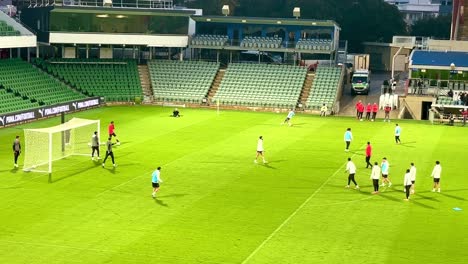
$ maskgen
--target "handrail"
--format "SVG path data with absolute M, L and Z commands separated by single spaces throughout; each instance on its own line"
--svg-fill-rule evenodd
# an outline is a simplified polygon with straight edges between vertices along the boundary
M 29 30 L 29 34 L 22 32 L 21 33 L 22 36 L 30 36 L 37 35 L 37 32 L 33 30 L 28 26 L 23 23 L 18 19 L 13 17 L 11 17 L 6 13 L 4 12 L 7 10 L 1 10 L 5 15 L 6 16 L 0 15 L 0 18 L 8 21 L 5 22 L 14 22 L 25 28 L 28 32 Z

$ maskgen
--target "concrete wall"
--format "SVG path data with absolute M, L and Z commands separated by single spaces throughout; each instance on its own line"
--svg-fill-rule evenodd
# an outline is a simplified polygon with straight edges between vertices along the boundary
M 49 42 L 59 44 L 92 44 L 115 45 L 140 45 L 154 47 L 186 47 L 188 44 L 188 36 L 151 35 L 127 34 L 104 34 L 82 33 L 50 33 L 50 37 Z
M 432 40 L 428 40 L 428 45 L 430 50 L 439 51 L 468 51 L 468 41 L 464 41 L 444 40 L 434 40 L 430 39 Z
M 370 69 L 376 71 L 391 71 L 393 61 L 393 57 L 396 53 L 400 47 L 394 47 L 384 43 L 365 43 L 364 48 L 364 53 L 370 54 Z M 408 58 L 411 53 L 411 49 L 404 48 L 400 53 L 400 58 L 399 60 L 401 63 L 403 55 L 405 58 L 404 60 L 406 65 L 404 70 L 408 69 Z
M 415 120 L 421 120 L 422 108 L 422 102 L 433 102 L 433 98 L 429 96 L 408 96 L 404 98 L 400 98 L 403 102 L 403 100 L 407 102 L 406 103 L 409 109 L 414 115 Z M 400 105 L 402 105 L 402 102 L 400 102 Z

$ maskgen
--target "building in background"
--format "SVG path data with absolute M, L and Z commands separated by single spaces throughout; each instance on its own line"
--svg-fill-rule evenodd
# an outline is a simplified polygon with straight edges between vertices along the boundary
M 451 14 L 452 10 L 452 5 L 454 0 L 385 0 L 386 3 L 392 4 L 397 6 L 399 10 L 403 15 L 404 20 L 407 25 L 413 25 L 417 21 L 424 18 L 436 17 L 440 15 L 447 15 Z
M 468 1 L 466 0 L 453 0 L 452 24 L 451 27 L 451 40 L 463 40 L 467 41 L 468 39 L 468 25 L 466 22 L 468 18 Z

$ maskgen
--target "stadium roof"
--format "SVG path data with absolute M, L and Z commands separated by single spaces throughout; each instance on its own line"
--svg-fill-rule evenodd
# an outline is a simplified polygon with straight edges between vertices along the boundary
M 450 65 L 453 63 L 458 68 L 468 68 L 468 52 L 462 52 L 446 51 L 448 52 L 440 51 L 430 51 L 414 50 L 411 56 L 411 63 L 410 67 L 419 68 L 429 68 L 450 69 Z
M 339 25 L 335 21 L 331 20 L 318 20 L 306 19 L 284 18 L 274 18 L 244 17 L 222 16 L 192 16 L 192 19 L 197 22 L 220 23 L 248 24 L 269 24 L 273 25 L 304 26 L 314 26 L 331 27 L 335 27 L 339 28 Z
M 154 9 L 122 8 L 117 8 L 95 7 L 68 6 L 55 6 L 50 12 L 71 13 L 89 13 L 93 14 L 98 13 L 115 14 L 138 15 L 149 15 L 156 16 L 160 15 L 181 16 L 190 16 L 195 14 L 197 12 L 193 9 Z

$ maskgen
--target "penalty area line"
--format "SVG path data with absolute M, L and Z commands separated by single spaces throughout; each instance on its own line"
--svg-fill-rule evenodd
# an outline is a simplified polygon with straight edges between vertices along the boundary
M 289 223 L 292 218 L 322 190 L 322 188 L 326 186 L 330 181 L 332 179 L 341 171 L 342 171 L 346 164 L 346 161 L 344 164 L 340 166 L 338 170 L 326 179 L 303 203 L 293 212 L 265 239 L 263 241 L 257 248 L 242 261 L 242 264 L 245 264 L 249 262 L 251 258 L 255 255 L 274 237 L 285 225 Z M 355 153 L 350 157 L 352 158 L 357 154 Z

